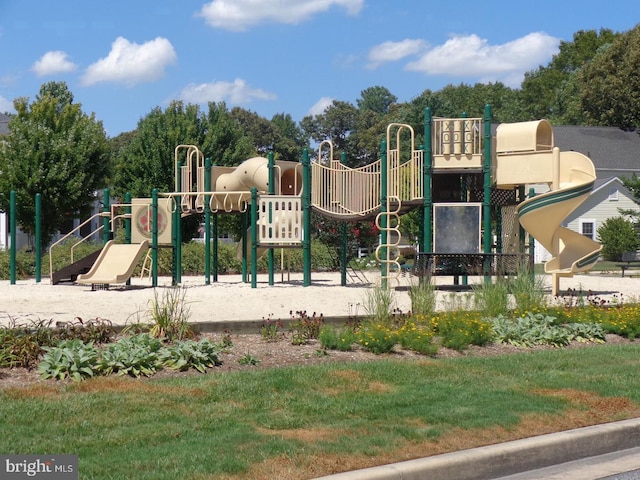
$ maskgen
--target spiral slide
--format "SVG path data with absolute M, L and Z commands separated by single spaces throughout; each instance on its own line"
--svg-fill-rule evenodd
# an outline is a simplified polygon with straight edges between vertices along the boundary
M 535 147 L 532 151 L 521 150 L 513 152 L 514 146 L 507 141 L 500 145 L 500 133 L 498 137 L 496 178 L 498 185 L 521 185 L 537 183 L 549 183 L 550 191 L 528 199 L 518 206 L 518 217 L 523 228 L 551 253 L 552 257 L 545 265 L 545 272 L 553 275 L 552 295 L 558 295 L 560 277 L 571 277 L 575 273 L 587 271 L 598 261 L 602 245 L 579 233 L 561 226 L 566 217 L 588 198 L 593 187 L 596 176 L 595 168 L 588 157 L 580 153 L 572 151 L 564 152 L 553 146 L 553 137 L 550 125 L 546 121 L 524 122 L 535 130 L 542 129 L 533 135 Z M 542 142 L 537 138 L 542 132 L 546 138 Z

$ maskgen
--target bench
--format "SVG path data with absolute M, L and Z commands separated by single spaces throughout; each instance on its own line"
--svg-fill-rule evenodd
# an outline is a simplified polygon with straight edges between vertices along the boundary
M 622 257 L 622 262 L 616 264 L 616 266 L 621 268 L 621 276 L 624 277 L 625 275 L 625 270 L 635 268 L 640 268 L 640 252 L 623 252 Z

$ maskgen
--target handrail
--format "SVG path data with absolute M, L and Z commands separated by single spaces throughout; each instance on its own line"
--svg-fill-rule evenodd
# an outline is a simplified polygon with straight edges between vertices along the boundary
M 50 280 L 53 284 L 53 249 L 67 239 L 72 236 L 83 227 L 90 222 L 96 218 L 101 217 L 107 217 L 111 214 L 103 212 L 100 212 L 93 215 L 88 219 L 81 223 L 76 227 L 66 234 L 61 238 L 52 244 L 49 248 L 49 264 L 50 270 L 49 269 Z M 101 231 L 104 227 L 102 224 L 98 229 L 92 232 L 86 237 L 81 239 L 78 243 L 82 243 L 88 238 Z M 73 249 L 72 247 L 71 256 L 71 261 L 73 264 Z

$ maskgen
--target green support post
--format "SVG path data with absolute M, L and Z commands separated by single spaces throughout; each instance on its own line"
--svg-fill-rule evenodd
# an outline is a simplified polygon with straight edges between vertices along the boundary
M 16 285 L 16 266 L 17 252 L 16 237 L 17 221 L 16 216 L 17 212 L 16 203 L 16 193 L 13 189 L 10 193 L 10 242 L 10 285 Z
M 103 194 L 103 244 L 107 245 L 106 244 L 110 239 L 111 234 L 110 221 L 110 200 L 109 189 L 104 189 Z
M 210 285 L 211 267 L 211 220 L 210 199 L 211 197 L 208 193 L 205 197 L 205 220 L 204 251 L 205 259 L 204 257 L 205 279 L 205 284 Z M 211 192 L 211 162 L 210 157 L 205 157 L 205 192 Z
M 247 231 L 249 227 L 249 212 L 245 211 L 241 213 L 241 223 L 242 227 L 241 230 L 242 260 L 241 262 L 242 280 L 244 283 L 248 283 L 248 269 L 247 260 L 248 244 L 247 246 L 248 238 Z
M 492 156 L 491 141 L 491 123 L 492 119 L 491 106 L 487 104 L 484 111 L 484 145 L 483 168 L 484 181 L 483 186 L 483 253 L 487 254 L 491 253 L 492 232 L 491 227 L 491 160 Z M 484 279 L 485 283 L 491 283 L 491 277 L 487 275 L 487 269 L 485 266 L 485 275 Z
M 535 238 L 529 234 L 529 243 L 528 247 L 529 253 L 529 261 L 527 266 L 530 275 L 533 281 L 535 274 Z M 529 192 L 529 198 L 535 197 L 535 189 L 530 187 Z
M 130 244 L 132 240 L 132 207 L 131 205 L 132 201 L 132 197 L 130 192 L 126 192 L 125 197 L 125 205 L 126 203 L 125 212 L 125 219 L 124 223 L 125 227 L 125 243 Z
M 40 283 L 41 279 L 41 250 L 42 246 L 41 231 L 41 194 L 37 193 L 35 196 L 35 236 L 34 240 L 35 246 L 35 277 L 36 283 Z
M 251 262 L 251 288 L 257 288 L 257 202 L 258 196 L 256 187 L 252 187 L 251 190 Z
M 347 247 L 348 243 L 347 238 L 347 222 L 343 221 L 341 224 L 341 245 L 340 254 L 341 276 L 341 285 L 346 287 L 347 281 Z
M 132 236 L 132 222 L 131 218 L 132 214 L 132 209 L 131 205 L 132 201 L 131 194 L 132 193 L 128 192 L 125 195 L 125 217 L 124 221 L 125 231 L 125 244 L 131 244 Z M 131 285 L 131 279 L 128 279 L 126 283 L 127 286 Z
M 383 140 L 380 145 L 381 169 L 380 204 L 380 220 L 381 246 L 380 252 L 382 261 L 381 264 L 381 289 L 387 289 L 388 285 L 387 278 L 389 274 L 388 251 L 387 247 L 388 239 L 387 197 L 388 196 L 387 185 L 387 145 L 386 140 Z
M 340 255 L 341 277 L 341 285 L 346 287 L 347 281 L 347 274 L 348 240 L 347 223 L 343 221 L 341 224 L 341 244 Z M 347 163 L 347 155 L 345 151 L 341 152 L 340 160 L 341 164 L 346 165 Z
M 275 163 L 273 150 L 268 153 L 268 191 L 269 195 L 275 195 Z M 274 248 L 270 247 L 268 250 L 268 283 L 270 286 L 274 285 L 274 267 L 275 263 L 274 252 Z M 268 212 L 270 225 L 274 217 L 273 216 L 272 205 L 271 204 Z M 273 232 L 270 232 L 270 238 L 274 238 L 272 236 Z
M 151 241 L 152 255 L 152 285 L 154 288 L 158 286 L 158 191 L 155 187 L 152 191 L 151 211 L 152 215 Z
M 423 183 L 424 187 L 423 210 L 423 215 L 422 220 L 423 224 L 422 243 L 421 248 L 423 252 L 432 253 L 432 240 L 433 236 L 432 227 L 433 204 L 432 197 L 432 175 L 433 167 L 432 144 L 432 118 L 431 109 L 427 107 L 424 113 L 424 160 Z
M 213 255 L 212 259 L 213 265 L 213 281 L 218 283 L 218 240 L 219 236 L 218 227 L 218 218 L 217 214 L 213 216 L 212 227 L 213 247 Z
M 303 254 L 303 286 L 307 286 L 311 285 L 311 242 L 310 238 L 311 226 L 310 214 L 311 202 L 311 168 L 308 150 L 305 148 L 303 151 L 302 163 L 303 167 L 303 181 L 302 204 L 303 226 L 303 238 L 302 242 Z
M 173 256 L 173 284 L 177 285 L 181 283 L 181 279 L 182 267 L 181 263 L 182 255 L 182 240 L 181 217 L 181 196 L 179 195 L 175 197 L 176 207 L 173 213 L 172 230 Z M 183 163 L 181 159 L 178 163 L 177 174 L 177 185 L 181 190 L 182 180 L 181 175 Z

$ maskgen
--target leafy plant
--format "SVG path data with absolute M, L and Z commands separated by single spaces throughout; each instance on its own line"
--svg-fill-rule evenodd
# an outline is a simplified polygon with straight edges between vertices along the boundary
M 374 323 L 385 322 L 391 319 L 395 311 L 395 298 L 393 290 L 389 288 L 384 288 L 381 286 L 377 286 L 366 290 L 364 302 L 364 308 L 369 319 Z
M 44 347 L 45 353 L 42 360 L 38 366 L 38 371 L 43 379 L 52 378 L 62 380 L 69 377 L 77 382 L 85 378 L 94 376 L 96 370 L 98 357 L 98 352 L 93 343 L 86 344 L 76 338 L 72 340 L 63 340 L 58 346 L 52 347 Z
M 364 349 L 376 354 L 382 354 L 391 352 L 398 341 L 397 335 L 395 331 L 389 323 L 378 323 L 371 321 L 367 321 L 360 326 L 356 332 L 357 343 Z
M 264 320 L 264 324 L 261 328 L 260 332 L 263 339 L 268 342 L 274 342 L 284 337 L 284 332 L 282 331 L 283 325 L 281 321 L 277 320 L 273 320 L 269 317 Z
M 521 317 L 514 319 L 499 316 L 491 320 L 493 327 L 495 342 L 510 344 L 517 346 L 529 347 L 539 345 L 546 345 L 559 347 L 567 345 L 574 340 L 583 341 L 604 341 L 605 337 L 604 329 L 598 324 L 590 324 L 576 323 L 557 325 L 556 318 L 540 313 L 528 313 Z
M 146 376 L 150 376 L 156 373 L 162 366 L 160 351 L 163 345 L 160 340 L 144 333 L 136 335 L 120 338 L 116 343 L 110 345 L 102 353 L 99 363 L 99 370 L 104 374 L 129 375 L 135 377 Z
M 290 322 L 291 340 L 292 344 L 297 345 L 302 345 L 307 344 L 310 340 L 318 338 L 319 333 L 324 321 L 322 314 L 318 315 L 314 312 L 310 317 L 306 311 L 297 311 L 295 313 L 298 319 Z
M 403 326 L 399 328 L 397 334 L 399 342 L 402 348 L 426 355 L 435 355 L 439 349 L 438 345 L 434 343 L 434 333 L 430 326 L 417 324 L 415 321 L 406 321 Z
M 518 269 L 516 277 L 510 280 L 509 285 L 509 290 L 513 297 L 515 305 L 515 309 L 520 312 L 527 312 L 540 310 L 546 306 L 546 302 L 544 288 L 545 286 L 544 277 L 535 274 L 525 265 Z
M 483 346 L 492 340 L 493 336 L 491 323 L 482 319 L 476 314 L 472 314 L 468 312 L 446 312 L 445 314 L 435 317 L 431 320 L 431 324 L 434 331 L 440 338 L 442 346 L 457 350 L 464 350 L 470 345 Z
M 152 322 L 150 332 L 154 337 L 170 340 L 178 340 L 192 336 L 192 332 L 188 322 L 190 317 L 190 310 L 185 300 L 186 293 L 186 289 L 179 287 L 174 287 L 163 290 L 161 296 L 158 292 L 158 289 L 154 290 L 154 298 L 150 303 L 148 314 Z
M 338 328 L 332 325 L 325 325 L 322 326 L 318 335 L 318 339 L 323 349 L 346 351 L 352 350 L 353 346 L 357 339 L 356 335 L 351 327 L 345 326 Z
M 248 352 L 245 355 L 238 360 L 238 363 L 242 365 L 246 365 L 255 366 L 259 365 L 260 361 L 258 358 Z
M 91 320 L 85 321 L 81 317 L 76 317 L 74 321 L 61 323 L 56 324 L 56 328 L 55 335 L 61 339 L 78 339 L 84 342 L 93 342 L 97 344 L 109 343 L 116 336 L 116 331 L 111 321 L 105 319 L 97 318 Z
M 217 366 L 222 364 L 219 355 L 221 353 L 222 347 L 204 338 L 197 342 L 193 340 L 187 340 L 178 342 L 163 349 L 160 357 L 163 365 L 171 369 L 183 371 L 193 368 L 202 373 L 208 368 Z
M 499 278 L 493 283 L 481 283 L 473 286 L 473 290 L 474 304 L 476 309 L 481 311 L 485 315 L 489 317 L 507 313 L 509 309 L 509 290 L 505 281 Z
M 415 315 L 427 315 L 433 313 L 436 307 L 436 301 L 437 293 L 433 284 L 429 281 L 425 280 L 411 285 L 409 288 L 409 295 L 411 302 L 411 312 Z

